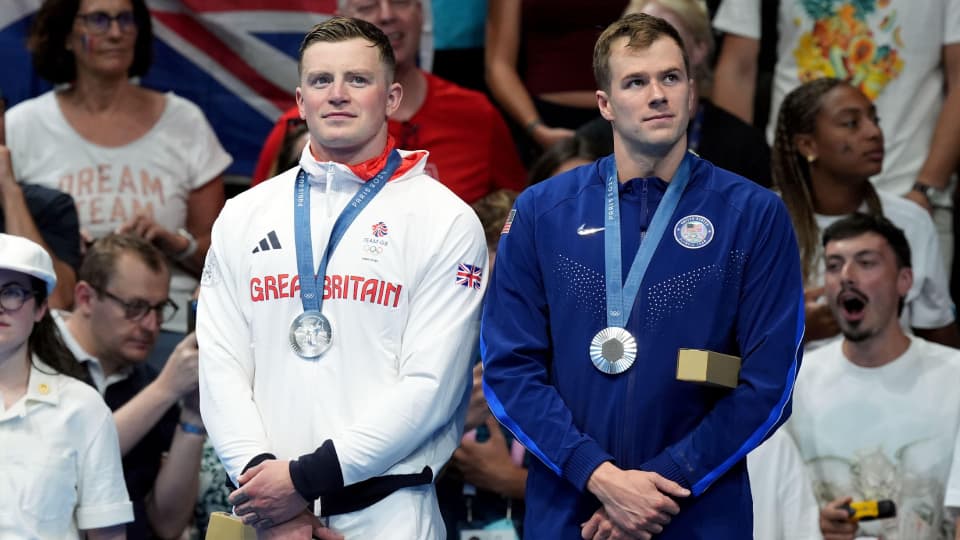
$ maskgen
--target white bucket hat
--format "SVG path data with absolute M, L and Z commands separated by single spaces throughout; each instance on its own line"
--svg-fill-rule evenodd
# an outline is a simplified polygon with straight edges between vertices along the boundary
M 52 293 L 57 281 L 51 257 L 40 245 L 28 239 L 23 237 L 0 233 L 0 269 L 10 270 L 22 273 L 38 278 L 46 283 L 48 295 Z

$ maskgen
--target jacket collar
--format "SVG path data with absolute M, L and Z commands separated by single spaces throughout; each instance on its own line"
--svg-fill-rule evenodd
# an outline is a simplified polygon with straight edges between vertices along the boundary
M 351 165 L 329 161 L 320 162 L 316 159 L 310 149 L 308 144 L 301 155 L 300 166 L 306 171 L 313 181 L 323 181 L 329 168 L 333 167 L 343 172 L 349 173 L 350 177 L 359 182 L 365 182 L 370 180 L 381 170 L 385 167 L 389 155 L 396 147 L 395 138 L 388 136 L 387 142 L 382 152 L 377 156 L 359 163 Z M 428 155 L 426 151 L 419 150 L 409 152 L 401 151 L 401 163 L 389 180 L 392 181 L 400 179 L 417 167 L 421 162 L 425 162 Z

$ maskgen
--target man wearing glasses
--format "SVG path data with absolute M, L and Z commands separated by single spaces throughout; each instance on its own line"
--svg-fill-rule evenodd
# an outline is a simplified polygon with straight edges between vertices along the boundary
M 93 243 L 81 265 L 75 290 L 75 307 L 73 313 L 55 312 L 54 317 L 68 348 L 87 370 L 91 384 L 96 387 L 114 413 L 120 444 L 127 488 L 134 506 L 135 522 L 128 526 L 127 538 L 177 537 L 192 516 L 198 490 L 199 469 L 205 434 L 197 403 L 198 354 L 195 336 L 191 333 L 176 347 L 160 373 L 146 363 L 163 323 L 174 315 L 178 307 L 169 297 L 170 271 L 163 254 L 146 240 L 132 235 L 109 235 Z

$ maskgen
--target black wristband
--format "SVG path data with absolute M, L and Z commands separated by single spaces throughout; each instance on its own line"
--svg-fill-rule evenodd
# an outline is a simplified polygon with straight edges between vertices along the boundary
M 338 457 L 332 440 L 327 440 L 312 453 L 301 456 L 297 459 L 290 461 L 289 470 L 292 481 L 296 490 L 305 500 L 310 501 L 331 493 L 344 487 L 344 481 Z
M 926 199 L 930 200 L 932 196 L 937 190 L 935 187 L 919 182 L 915 182 L 912 187 L 910 191 L 920 192 Z
M 544 125 L 541 119 L 538 117 L 525 124 L 524 127 L 526 133 L 532 137 L 535 130 L 538 126 Z

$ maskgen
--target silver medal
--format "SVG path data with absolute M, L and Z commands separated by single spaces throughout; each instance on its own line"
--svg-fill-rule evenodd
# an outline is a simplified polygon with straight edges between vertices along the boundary
M 591 360 L 596 368 L 603 373 L 614 375 L 622 373 L 631 367 L 637 356 L 637 345 L 634 337 L 622 327 L 608 327 L 598 332 L 592 340 L 589 350 Z
M 291 324 L 289 338 L 291 347 L 296 354 L 305 359 L 315 359 L 319 357 L 330 348 L 332 341 L 332 328 L 328 319 L 320 311 L 307 311 L 297 316 Z

